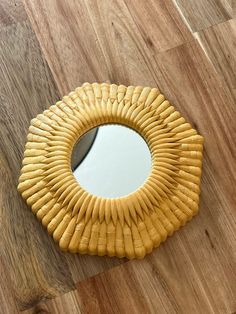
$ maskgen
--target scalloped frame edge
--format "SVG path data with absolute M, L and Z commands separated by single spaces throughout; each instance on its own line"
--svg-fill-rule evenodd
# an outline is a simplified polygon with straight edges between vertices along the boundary
M 142 258 L 182 226 L 198 212 L 202 161 L 203 139 L 182 116 L 156 88 L 118 85 L 103 83 L 85 83 L 60 101 L 31 120 L 18 187 L 18 190 L 39 220 L 62 249 L 69 252 L 103 256 L 103 255 L 132 258 Z M 121 198 L 107 199 L 90 194 L 79 185 L 74 176 L 71 169 L 71 155 L 74 145 L 83 134 L 95 127 L 105 124 L 120 124 L 132 128 L 144 138 L 150 150 L 152 157 L 152 168 L 149 176 L 141 187 L 134 192 Z

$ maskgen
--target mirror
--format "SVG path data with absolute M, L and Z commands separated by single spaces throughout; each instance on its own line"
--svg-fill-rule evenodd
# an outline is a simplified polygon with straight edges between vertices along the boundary
M 81 163 L 88 153 L 93 144 L 94 141 L 97 134 L 98 128 L 94 128 L 85 134 L 80 140 L 74 148 L 73 151 L 72 157 L 71 158 L 72 168 L 73 172 Z
M 40 221 L 63 251 L 92 255 L 126 257 L 130 259 L 143 257 L 189 220 L 198 212 L 203 143 L 204 140 L 156 88 L 133 86 L 85 83 L 60 101 L 31 120 L 17 189 Z M 142 137 L 129 128 L 115 124 L 118 122 L 130 125 L 144 137 L 150 145 L 152 152 L 151 156 L 148 148 Z M 74 145 L 75 135 L 89 131 L 87 134 L 78 139 L 78 145 Z M 75 163 L 68 166 L 68 160 L 72 160 Z M 103 125 L 97 129 L 91 129 L 99 126 L 98 122 Z M 75 182 L 75 176 L 80 184 Z M 78 108 L 82 103 L 82 108 Z
M 75 146 L 73 150 L 72 157 L 73 162 L 72 167 L 74 175 L 80 186 L 92 194 L 106 198 L 115 198 L 124 196 L 133 192 L 141 186 L 149 175 L 151 170 L 151 155 L 148 146 L 142 137 L 135 131 L 127 127 L 120 125 L 104 125 L 98 128 L 93 129 L 82 137 Z

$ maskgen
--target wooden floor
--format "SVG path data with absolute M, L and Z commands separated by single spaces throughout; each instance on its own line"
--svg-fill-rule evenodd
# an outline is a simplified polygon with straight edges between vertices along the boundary
M 231 314 L 236 312 L 236 109 L 236 0 L 96 0 L 25 0 L 24 4 L 19 0 L 0 0 L 0 207 L 1 238 L 0 243 L 0 313 L 78 313 L 189 313 L 208 313 Z M 166 96 L 205 138 L 205 144 L 200 212 L 193 220 L 142 261 L 127 261 L 114 258 L 82 256 L 62 253 L 43 229 L 16 191 L 17 183 L 29 121 L 39 113 L 85 81 L 107 81 L 119 84 L 159 87 Z

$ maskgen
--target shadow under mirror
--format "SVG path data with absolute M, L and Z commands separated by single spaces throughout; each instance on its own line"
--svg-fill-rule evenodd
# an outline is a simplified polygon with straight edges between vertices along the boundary
M 104 125 L 98 128 L 95 128 L 85 134 L 75 146 L 72 155 L 72 160 L 77 167 L 72 167 L 74 175 L 80 186 L 92 194 L 106 198 L 115 198 L 124 196 L 133 192 L 141 186 L 147 178 L 151 170 L 151 155 L 148 146 L 142 137 L 135 131 L 127 127 L 120 125 Z M 81 159 L 81 150 L 83 156 Z

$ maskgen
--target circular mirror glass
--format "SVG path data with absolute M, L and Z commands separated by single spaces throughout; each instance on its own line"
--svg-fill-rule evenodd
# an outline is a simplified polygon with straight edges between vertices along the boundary
M 74 175 L 81 187 L 94 195 L 106 198 L 115 198 L 124 196 L 133 192 L 141 186 L 149 175 L 151 168 L 151 155 L 148 146 L 142 137 L 133 130 L 121 125 L 104 125 L 85 134 L 74 147 L 72 155 L 72 167 Z

